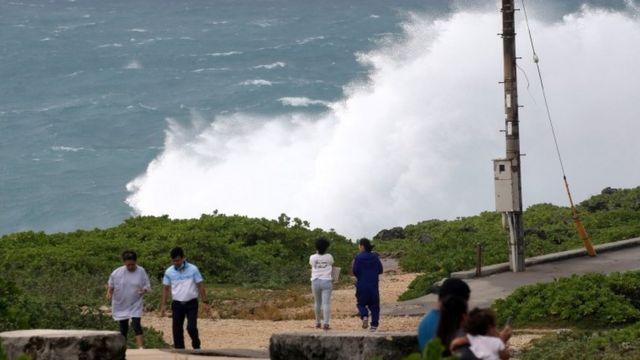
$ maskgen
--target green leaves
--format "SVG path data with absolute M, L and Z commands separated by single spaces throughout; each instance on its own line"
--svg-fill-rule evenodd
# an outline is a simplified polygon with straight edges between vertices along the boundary
M 500 214 L 493 212 L 484 212 L 478 215 L 450 220 L 429 220 L 406 226 L 402 232 L 404 239 L 375 239 L 376 249 L 382 252 L 401 254 L 400 264 L 405 271 L 426 273 L 425 277 L 413 283 L 413 287 L 400 297 L 404 300 L 420 296 L 429 291 L 431 284 L 423 279 L 442 278 L 452 272 L 471 269 L 476 266 L 476 243 L 483 244 L 483 265 L 489 265 L 508 261 L 507 233 L 502 227 Z M 579 207 L 584 224 L 594 243 L 599 244 L 640 236 L 640 187 L 632 189 L 605 189 L 602 193 L 582 202 Z M 526 256 L 529 257 L 583 247 L 574 227 L 571 208 L 542 203 L 530 206 L 524 213 Z M 596 206 L 592 203 L 606 204 Z
M 517 325 L 560 323 L 585 327 L 592 326 L 611 326 L 630 323 L 640 320 L 640 309 L 638 299 L 640 292 L 640 271 L 607 275 L 597 274 L 577 275 L 557 280 L 552 283 L 531 285 L 520 288 L 505 299 L 498 299 L 493 306 L 498 316 L 498 321 L 503 322 L 510 316 Z
M 635 324 L 624 328 L 602 331 L 563 331 L 556 335 L 549 336 L 533 341 L 532 345 L 519 357 L 524 360 L 557 359 L 577 360 L 582 359 L 606 360 L 621 359 L 640 359 L 640 324 Z

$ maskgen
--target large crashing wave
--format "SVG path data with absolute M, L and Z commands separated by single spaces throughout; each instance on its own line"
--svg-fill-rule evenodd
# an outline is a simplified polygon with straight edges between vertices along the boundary
M 371 235 L 382 228 L 433 218 L 449 218 L 494 209 L 491 159 L 504 156 L 502 89 L 502 68 L 499 12 L 459 12 L 441 20 L 417 16 L 406 23 L 403 42 L 358 57 L 371 68 L 368 82 L 348 85 L 344 99 L 330 105 L 330 110 L 321 115 L 292 114 L 275 118 L 237 114 L 218 117 L 210 123 L 194 113 L 193 125 L 185 128 L 170 120 L 163 153 L 151 163 L 145 173 L 128 184 L 131 194 L 126 202 L 139 214 L 188 218 L 215 211 L 273 218 L 283 212 L 311 221 L 312 225 L 332 229 L 351 236 Z M 640 140 L 640 111 L 636 101 L 640 90 L 640 23 L 636 14 L 585 9 L 554 24 L 533 20 L 532 25 L 570 181 L 578 200 L 607 186 L 640 186 Z M 518 30 L 520 65 L 532 81 L 528 90 L 524 74 L 520 73 L 520 89 L 522 145 L 524 200 L 527 204 L 544 201 L 564 204 L 566 197 L 543 108 L 524 28 Z

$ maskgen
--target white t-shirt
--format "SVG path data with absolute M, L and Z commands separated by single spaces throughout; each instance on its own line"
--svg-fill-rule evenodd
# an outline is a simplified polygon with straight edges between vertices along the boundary
M 476 335 L 467 335 L 470 345 L 470 349 L 474 354 L 477 358 L 484 360 L 500 360 L 499 352 L 505 350 L 505 345 L 501 339 L 497 337 L 490 336 Z
M 125 266 L 121 266 L 113 271 L 108 280 L 108 286 L 114 289 L 112 300 L 112 316 L 115 321 L 129 319 L 135 317 L 141 317 L 143 313 L 143 297 L 139 291 L 145 289 L 148 291 L 151 287 L 146 271 L 141 266 L 137 266 L 135 271 L 129 272 Z
M 332 266 L 334 262 L 332 255 L 328 254 L 318 255 L 320 254 L 314 254 L 310 256 L 309 263 L 311 266 L 311 280 L 317 279 L 326 280 L 332 280 Z

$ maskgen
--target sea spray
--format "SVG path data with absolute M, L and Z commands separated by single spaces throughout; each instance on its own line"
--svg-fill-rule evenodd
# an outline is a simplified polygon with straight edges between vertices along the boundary
M 164 152 L 151 163 L 146 172 L 127 185 L 131 194 L 127 201 L 137 214 L 194 217 L 213 211 L 274 218 L 283 212 L 312 221 L 312 226 L 328 227 L 351 236 L 372 235 L 381 228 L 432 218 L 446 218 L 494 209 L 491 159 L 503 156 L 504 120 L 500 80 L 502 68 L 499 11 L 460 11 L 449 17 L 433 20 L 417 16 L 405 25 L 404 41 L 360 56 L 359 60 L 371 67 L 367 81 L 347 86 L 344 99 L 330 105 L 328 112 L 317 115 L 298 113 L 274 117 L 238 113 L 217 117 L 209 122 L 194 114 L 193 127 L 178 126 L 171 121 L 166 137 Z M 640 145 L 637 140 L 639 111 L 633 99 L 640 89 L 640 70 L 634 62 L 640 55 L 639 48 L 608 40 L 623 37 L 627 44 L 640 44 L 640 26 L 638 19 L 621 13 L 584 8 L 556 23 L 532 22 L 558 132 L 577 199 L 606 186 L 636 186 L 640 181 L 640 167 L 636 166 Z M 563 189 L 535 78 L 526 36 L 518 36 L 521 73 L 521 119 L 524 195 L 525 204 L 547 201 L 564 204 Z M 527 88 L 524 74 L 529 74 L 531 85 Z M 525 34 L 521 20 L 518 34 Z

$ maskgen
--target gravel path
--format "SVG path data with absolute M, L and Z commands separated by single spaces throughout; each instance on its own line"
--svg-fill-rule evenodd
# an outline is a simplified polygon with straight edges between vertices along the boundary
M 214 320 L 200 318 L 198 324 L 202 346 L 206 349 L 245 349 L 268 350 L 269 340 L 272 334 L 281 332 L 298 331 L 322 331 L 314 329 L 314 320 L 291 320 L 279 321 L 257 320 L 223 319 Z M 355 304 L 355 290 L 352 285 L 346 288 L 334 290 L 332 294 L 331 326 L 334 331 L 362 331 Z M 392 304 L 397 302 L 398 296 L 404 292 L 410 283 L 419 274 L 407 273 L 401 273 L 393 259 L 385 259 L 385 272 L 380 279 L 380 286 L 381 304 Z M 415 331 L 421 316 L 383 316 L 380 321 L 380 331 Z M 530 341 L 550 332 L 550 330 L 529 330 L 523 329 L 516 332 L 510 341 L 510 347 L 517 352 L 529 345 Z M 153 314 L 146 314 L 142 323 L 163 332 L 165 341 L 172 344 L 171 319 L 167 317 L 161 318 Z M 185 330 L 186 343 L 189 347 L 190 342 Z
M 218 349 L 268 349 L 269 339 L 273 333 L 291 331 L 319 331 L 314 328 L 314 320 L 298 320 L 276 321 L 225 319 L 220 320 L 198 319 L 198 326 L 203 348 Z M 332 296 L 331 326 L 333 330 L 342 331 L 362 331 L 355 304 L 355 289 L 351 286 L 347 288 L 334 290 Z M 380 291 L 382 304 L 392 303 L 397 301 L 398 296 L 406 290 L 408 285 L 418 274 L 400 273 L 393 261 L 385 259 L 387 264 L 385 273 L 380 277 Z M 380 322 L 380 331 L 415 331 L 420 317 L 392 317 L 382 316 Z M 159 318 L 156 314 L 145 314 L 143 324 L 154 328 L 164 333 L 165 342 L 172 343 L 171 333 L 171 318 Z M 190 343 L 185 331 L 186 345 Z

